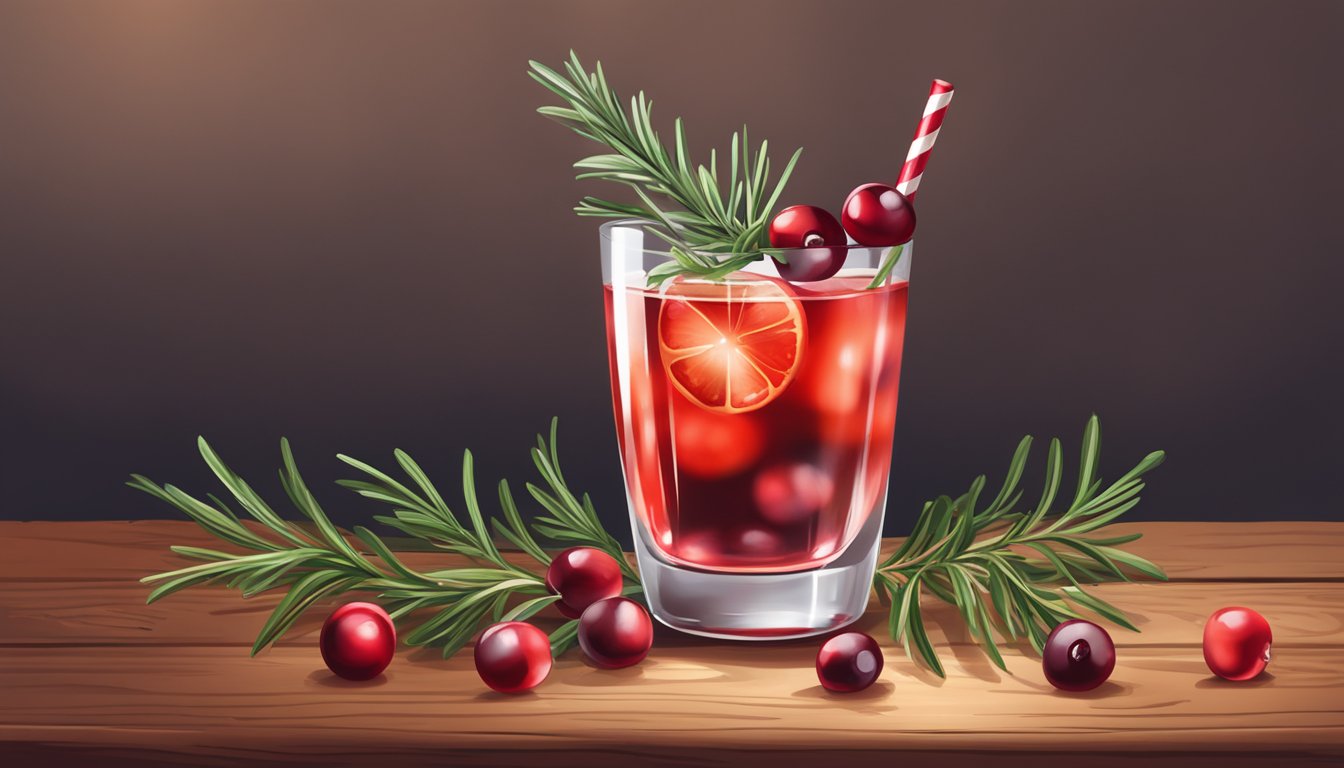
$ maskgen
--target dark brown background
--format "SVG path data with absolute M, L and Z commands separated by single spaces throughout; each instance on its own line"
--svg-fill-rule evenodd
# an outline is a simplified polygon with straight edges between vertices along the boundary
M 890 530 L 903 531 L 925 496 L 959 489 L 978 471 L 1000 472 L 1019 434 L 1063 435 L 1072 460 L 1083 421 L 1095 409 L 1105 428 L 1103 468 L 1112 477 L 1151 448 L 1171 453 L 1135 517 L 1153 519 L 1344 518 L 1341 466 L 1341 162 L 1344 5 L 1336 2 L 890 3 L 0 2 L 0 11 L 0 515 L 15 518 L 122 518 L 173 514 L 118 484 L 133 470 L 204 492 L 209 486 L 192 441 L 201 432 L 265 491 L 275 490 L 276 438 L 289 434 L 320 497 L 345 522 L 369 508 L 324 483 L 339 474 L 336 450 L 385 461 L 393 446 L 406 447 L 454 490 L 460 449 L 474 447 L 485 479 L 527 477 L 531 435 L 559 414 L 569 472 L 619 530 L 625 519 L 609 404 L 594 224 L 569 213 L 580 193 L 568 165 L 591 147 L 533 114 L 546 95 L 523 75 L 528 57 L 557 63 L 570 47 L 604 63 L 617 88 L 649 90 L 664 121 L 684 114 L 697 151 L 722 142 L 743 121 L 780 149 L 808 148 L 785 200 L 837 206 L 854 184 L 895 176 L 932 76 L 954 80 L 959 90 L 921 192 L 919 249 L 903 386 Z

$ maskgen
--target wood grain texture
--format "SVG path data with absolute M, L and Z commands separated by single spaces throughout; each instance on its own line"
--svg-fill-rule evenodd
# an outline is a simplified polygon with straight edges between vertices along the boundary
M 1338 650 L 1310 649 L 1280 655 L 1273 677 L 1238 687 L 1211 678 L 1195 648 L 1128 650 L 1107 685 L 1086 695 L 1065 695 L 1048 688 L 1031 658 L 1011 657 L 1007 675 L 973 652 L 949 660 L 947 681 L 932 678 L 895 653 L 879 685 L 857 695 L 839 696 L 822 691 L 811 668 L 814 644 L 794 641 L 770 648 L 718 643 L 659 649 L 639 667 L 616 671 L 593 669 L 576 657 L 562 659 L 542 689 L 525 696 L 502 696 L 482 689 L 466 656 L 445 661 L 423 651 L 403 654 L 383 678 L 358 686 L 332 678 L 310 649 L 282 648 L 245 662 L 216 648 L 140 649 L 11 649 L 0 664 L 0 681 L 17 707 L 7 707 L 0 736 L 18 742 L 107 743 L 110 738 L 162 750 L 243 747 L 281 753 L 289 760 L 321 763 L 349 749 L 431 749 L 443 762 L 469 762 L 470 754 L 499 746 L 659 755 L 669 750 L 700 754 L 788 742 L 813 748 L 892 752 L 910 749 L 1039 750 L 1062 748 L 1141 753 L 1195 751 L 1231 753 L 1296 751 L 1323 756 L 1339 752 L 1344 718 Z
M 877 686 L 849 697 L 827 694 L 815 682 L 815 641 L 740 644 L 703 640 L 660 629 L 652 656 L 636 668 L 612 671 L 591 668 L 576 651 L 560 660 L 548 681 L 533 694 L 506 698 L 483 688 L 467 653 L 445 662 L 434 650 L 404 650 L 383 677 L 365 684 L 344 683 L 326 672 L 313 646 L 317 620 L 311 617 L 280 645 L 251 660 L 246 650 L 275 598 L 243 600 L 225 589 L 194 589 L 147 607 L 137 577 L 181 564 L 165 547 L 208 541 L 193 525 L 164 521 L 136 523 L 0 524 L 8 555 L 0 564 L 0 752 L 11 764 L 234 765 L 241 761 L 319 765 L 884 765 L 1134 765 L 1138 760 L 1183 766 L 1332 765 L 1344 761 L 1344 589 L 1344 524 L 1144 524 L 1148 536 L 1135 549 L 1169 569 L 1173 582 L 1101 585 L 1096 592 L 1133 615 L 1143 632 L 1113 631 L 1121 653 L 1112 681 L 1090 694 L 1065 695 L 1043 683 L 1038 661 L 1019 651 L 1007 652 L 1008 674 L 997 669 L 971 644 L 954 612 L 929 598 L 930 631 L 948 667 L 946 681 L 922 671 L 885 638 L 882 607 L 875 605 L 858 626 L 882 639 L 888 664 Z M 1210 677 L 1199 649 L 1201 627 L 1210 610 L 1229 603 L 1247 603 L 1265 612 L 1276 630 L 1273 674 L 1235 686 Z M 417 566 L 452 562 L 435 553 L 414 553 Z

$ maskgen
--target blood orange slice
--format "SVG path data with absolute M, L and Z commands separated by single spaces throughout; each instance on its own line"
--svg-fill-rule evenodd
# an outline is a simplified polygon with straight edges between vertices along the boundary
M 677 281 L 665 291 L 658 323 L 658 330 L 662 362 L 669 379 L 680 393 L 706 410 L 725 413 L 741 413 L 759 409 L 780 395 L 797 374 L 805 344 L 806 326 L 801 303 L 785 283 L 764 277 L 746 282 Z

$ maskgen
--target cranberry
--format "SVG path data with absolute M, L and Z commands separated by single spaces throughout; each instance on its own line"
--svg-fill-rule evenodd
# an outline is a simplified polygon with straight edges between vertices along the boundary
M 816 669 L 821 685 L 830 691 L 843 693 L 863 690 L 876 681 L 882 670 L 884 661 L 882 652 L 876 641 L 869 635 L 859 632 L 846 632 L 832 637 L 821 646 L 816 659 Z
M 1272 633 L 1269 623 L 1262 615 L 1251 609 L 1240 607 L 1226 607 L 1215 612 L 1206 623 L 1203 636 L 1203 652 L 1206 663 L 1213 673 L 1228 680 L 1241 681 L 1252 679 L 1261 673 L 1271 660 Z
M 623 583 L 620 567 L 615 559 L 603 551 L 588 547 L 573 547 L 562 552 L 554 558 L 547 571 L 546 584 L 549 590 L 561 598 L 556 604 L 560 612 L 568 618 L 579 618 L 587 607 L 598 600 L 621 594 Z
M 664 550 L 680 559 L 695 563 L 702 562 L 713 557 L 723 548 L 719 538 L 713 531 L 705 531 L 696 530 L 678 532 L 669 546 L 663 546 Z
M 732 530 L 728 538 L 729 545 L 728 550 L 734 554 L 751 558 L 778 557 L 785 548 L 785 541 L 771 526 L 745 525 Z
M 584 611 L 579 623 L 578 638 L 580 646 L 588 657 L 600 667 L 615 668 L 630 666 L 643 660 L 651 648 L 653 633 L 652 621 L 643 606 L 633 600 L 623 597 L 612 597 L 595 602 Z
M 1076 692 L 1090 690 L 1100 685 L 1108 679 L 1114 668 L 1116 658 L 1114 645 L 1108 633 L 1098 625 L 1084 620 L 1070 620 L 1057 625 L 1047 639 L 1042 656 L 1043 671 L 1048 681 L 1058 689 Z
M 766 447 L 766 431 L 760 420 L 753 413 L 717 413 L 689 404 L 684 408 L 675 408 L 673 431 L 679 472 L 696 478 L 719 479 L 740 473 L 757 463 Z M 635 388 L 636 395 L 642 390 Z
M 780 464 L 768 468 L 757 474 L 753 484 L 753 495 L 758 510 L 762 517 L 776 525 L 785 526 L 804 522 L 814 517 L 831 501 L 833 494 L 833 483 L 829 475 L 811 463 L 801 462 Z
M 380 606 L 365 602 L 352 602 L 338 608 L 326 619 L 320 633 L 319 645 L 322 657 L 328 668 L 337 675 L 348 680 L 368 680 L 377 676 L 389 665 L 395 651 L 396 635 L 394 624 L 387 613 Z
M 894 187 L 878 183 L 869 183 L 856 188 L 848 196 L 842 210 L 843 229 L 857 242 L 869 247 L 893 246 L 908 242 L 913 236 L 916 225 L 915 213 L 912 205 L 906 197 Z
M 807 282 L 824 280 L 834 275 L 843 265 L 847 254 L 845 230 L 832 214 L 817 206 L 797 205 L 786 208 L 776 215 L 770 224 L 769 237 L 772 248 L 792 249 L 783 255 L 787 263 L 774 262 L 779 275 L 786 280 L 797 282 Z
M 479 676 L 490 688 L 502 693 L 520 693 L 534 688 L 546 679 L 551 669 L 553 660 L 548 636 L 540 629 L 527 623 L 514 621 L 494 624 L 485 630 L 477 640 L 474 651 L 474 661 Z

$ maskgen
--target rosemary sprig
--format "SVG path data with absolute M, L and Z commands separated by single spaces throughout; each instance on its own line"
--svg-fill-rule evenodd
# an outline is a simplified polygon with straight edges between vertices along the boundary
M 904 243 L 890 248 L 884 257 L 882 263 L 867 287 L 867 289 L 874 289 L 880 287 L 886 282 L 894 268 L 898 264 L 906 246 Z
M 202 563 L 142 579 L 158 585 L 147 598 L 150 603 L 187 587 L 218 582 L 241 591 L 244 598 L 281 588 L 287 591 L 254 642 L 253 655 L 278 640 L 304 612 L 324 598 L 354 592 L 373 592 L 397 622 L 415 624 L 402 638 L 409 644 L 442 646 L 445 657 L 453 654 L 472 638 L 484 620 L 526 620 L 557 599 L 548 593 L 543 577 L 503 556 L 492 536 L 491 529 L 544 568 L 551 558 L 532 536 L 533 532 L 575 545 L 594 546 L 614 555 L 623 565 L 628 594 L 640 592 L 638 576 L 623 558 L 619 545 L 600 527 L 587 494 L 577 499 L 565 484 L 556 454 L 557 421 L 552 421 L 549 445 L 541 435 L 532 453 L 546 487 L 528 484 L 529 493 L 552 513 L 525 525 L 505 480 L 497 488 L 503 517 L 486 520 L 477 497 L 471 452 L 464 453 L 463 492 L 468 518 L 465 524 L 453 513 L 421 467 L 403 450 L 393 455 L 409 482 L 402 482 L 364 462 L 343 455 L 340 459 L 370 478 L 338 481 L 361 495 L 393 506 L 393 514 L 375 519 L 435 547 L 470 558 L 476 565 L 420 573 L 404 564 L 376 534 L 360 525 L 353 529 L 354 543 L 332 524 L 300 476 L 287 440 L 282 440 L 282 487 L 313 530 L 281 518 L 200 438 L 197 443 L 203 458 L 240 507 L 259 525 L 246 525 L 222 500 L 210 494 L 205 502 L 171 485 L 160 485 L 138 474 L 127 484 L 175 506 L 215 537 L 252 553 L 240 554 L 193 547 L 171 547 L 174 552 Z M 577 622 L 570 621 L 552 633 L 553 652 L 558 655 L 575 642 Z M 431 614 L 413 623 L 411 616 Z
M 587 494 L 575 495 L 567 485 L 558 460 L 557 421 L 552 421 L 549 441 L 539 435 L 531 455 L 544 484 L 527 483 L 528 494 L 547 512 L 526 524 L 505 480 L 497 486 L 502 517 L 486 518 L 478 499 L 471 452 L 465 452 L 462 473 L 466 521 L 453 513 L 421 467 L 403 450 L 393 453 L 405 481 L 349 456 L 338 457 L 364 476 L 337 482 L 362 496 L 391 506 L 392 513 L 374 519 L 433 547 L 467 557 L 474 565 L 421 573 L 409 567 L 372 530 L 356 525 L 352 539 L 333 525 L 301 478 L 287 441 L 282 440 L 282 487 L 307 524 L 300 525 L 282 518 L 200 438 L 198 442 L 203 459 L 254 524 L 247 525 L 216 495 L 199 498 L 135 474 L 129 484 L 178 508 L 215 537 L 249 552 L 240 554 L 195 547 L 171 547 L 174 552 L 200 563 L 142 579 L 157 585 L 148 598 L 150 603 L 189 586 L 222 583 L 248 597 L 280 588 L 286 592 L 256 638 L 253 655 L 281 637 L 304 612 L 323 599 L 352 592 L 372 592 L 399 624 L 412 624 L 402 637 L 408 644 L 441 646 L 446 657 L 463 647 L 486 620 L 526 620 L 556 600 L 535 571 L 503 555 L 494 536 L 508 541 L 538 566 L 547 566 L 551 557 L 535 538 L 602 549 L 620 562 L 630 595 L 641 592 L 640 580 L 615 539 L 603 529 Z M 1084 430 L 1081 465 L 1074 498 L 1063 512 L 1051 513 L 1063 478 L 1060 441 L 1052 439 L 1047 455 L 1045 488 L 1035 507 L 1018 512 L 1019 485 L 1032 442 L 1028 435 L 1019 443 L 999 492 L 977 511 L 987 480 L 981 475 L 956 499 L 943 495 L 925 505 L 910 537 L 878 567 L 874 580 L 879 594 L 890 601 L 890 634 L 941 676 L 944 672 L 924 625 L 920 597 L 924 591 L 956 606 L 971 633 L 998 667 L 1005 667 L 994 634 L 1011 643 L 1024 637 L 1039 653 L 1051 627 L 1085 610 L 1129 629 L 1136 629 L 1117 608 L 1087 592 L 1082 585 L 1129 579 L 1135 574 L 1165 580 L 1157 565 L 1118 548 L 1141 535 L 1091 536 L 1136 505 L 1144 485 L 1141 477 L 1163 461 L 1163 452 L 1153 452 L 1104 490 L 1097 474 L 1101 431 L 1094 415 Z M 551 633 L 553 653 L 561 654 L 576 641 L 577 622 L 569 621 Z
M 533 528 L 542 536 L 571 545 L 595 547 L 612 556 L 620 565 L 625 579 L 630 583 L 626 592 L 641 592 L 639 576 L 626 557 L 620 543 L 603 528 L 588 494 L 577 497 L 570 491 L 561 470 L 558 453 L 558 421 L 552 420 L 549 444 L 538 435 L 537 445 L 531 452 L 534 464 L 547 485 L 545 489 L 531 483 L 526 486 L 530 495 L 551 514 L 536 517 Z
M 531 77 L 561 98 L 569 106 L 542 106 L 538 112 L 609 148 L 612 152 L 583 158 L 573 165 L 580 170 L 577 179 L 605 179 L 631 188 L 642 204 L 626 204 L 585 196 L 575 210 L 582 216 L 640 218 L 659 224 L 673 259 L 652 270 L 648 278 L 655 285 L 673 276 L 687 273 L 715 280 L 758 259 L 769 245 L 767 231 L 771 213 L 802 151 L 796 150 L 771 188 L 768 141 L 752 152 L 746 127 L 733 134 L 727 154 L 727 188 L 721 188 L 717 150 L 712 150 L 708 166 L 691 162 L 686 133 L 680 118 L 674 120 L 674 151 L 670 154 L 652 125 L 652 103 L 642 91 L 630 99 L 628 116 L 614 90 L 609 86 L 600 63 L 589 73 L 572 50 L 562 74 L 536 61 L 529 61 Z M 674 203 L 680 210 L 664 210 L 655 200 Z
M 1062 469 L 1060 441 L 1052 438 L 1047 455 L 1045 487 L 1039 501 L 1028 511 L 1015 511 L 1022 494 L 1018 487 L 1033 439 L 1028 435 L 1019 443 L 1000 491 L 980 510 L 975 509 L 985 488 L 985 476 L 977 477 L 966 492 L 954 499 L 944 495 L 926 503 L 910 537 L 878 567 L 874 581 L 879 594 L 891 600 L 889 631 L 912 658 L 911 646 L 939 677 L 945 674 L 925 628 L 919 602 L 923 590 L 957 607 L 971 634 L 999 668 L 1005 666 L 993 634 L 1010 643 L 1024 637 L 1039 654 L 1050 630 L 1061 621 L 1079 617 L 1081 609 L 1138 632 L 1120 610 L 1084 590 L 1084 584 L 1131 579 L 1133 573 L 1165 581 L 1164 571 L 1146 559 L 1117 548 L 1141 537 L 1139 533 L 1116 536 L 1088 536 L 1136 506 L 1144 484 L 1140 478 L 1163 461 L 1164 452 L 1152 452 L 1103 491 L 1097 472 L 1100 442 L 1099 422 L 1094 414 L 1085 427 L 1077 488 L 1067 508 L 1055 515 L 1051 511 L 1060 488 Z

